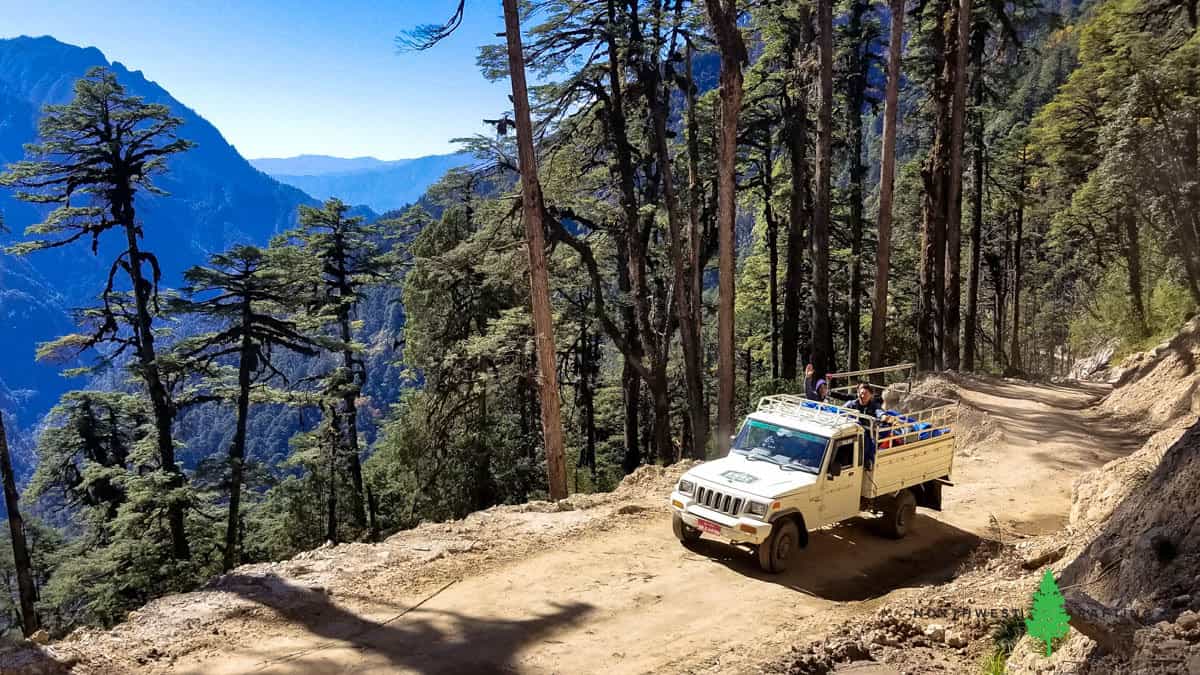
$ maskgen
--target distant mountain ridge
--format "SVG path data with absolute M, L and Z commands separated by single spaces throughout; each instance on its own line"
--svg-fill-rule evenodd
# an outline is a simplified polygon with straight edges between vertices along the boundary
M 388 165 L 414 161 L 413 159 L 404 159 L 391 162 L 367 156 L 351 158 L 344 158 L 326 155 L 304 154 L 286 158 L 270 158 L 248 159 L 251 165 L 269 175 L 277 174 L 311 176 L 344 173 L 382 168 Z
M 255 167 L 279 181 L 298 188 L 319 199 L 336 196 L 348 203 L 365 205 L 377 212 L 385 212 L 402 208 L 417 201 L 431 185 L 452 169 L 471 165 L 476 159 L 469 153 L 452 153 L 391 161 L 380 160 L 372 157 L 340 158 L 322 155 L 302 155 L 290 158 L 268 158 L 249 160 Z

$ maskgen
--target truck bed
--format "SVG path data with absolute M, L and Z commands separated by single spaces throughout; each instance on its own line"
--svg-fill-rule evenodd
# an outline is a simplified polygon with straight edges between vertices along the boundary
M 900 490 L 940 478 L 949 478 L 952 470 L 956 440 L 955 428 L 959 409 L 956 403 L 938 400 L 936 405 L 919 410 L 901 412 L 889 411 L 891 418 L 890 423 L 873 425 L 867 441 L 874 443 L 876 449 L 874 465 L 864 473 L 862 496 L 869 499 L 892 494 Z
M 952 470 L 955 440 L 953 435 L 948 434 L 877 451 L 874 467 L 865 473 L 862 494 L 866 499 L 885 495 L 938 478 L 949 477 Z

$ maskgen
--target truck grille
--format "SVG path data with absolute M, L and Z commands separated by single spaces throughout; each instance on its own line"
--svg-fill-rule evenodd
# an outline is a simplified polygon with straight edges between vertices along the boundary
M 734 497 L 709 488 L 698 486 L 696 493 L 696 501 L 701 504 L 714 510 L 730 515 L 738 515 L 741 511 L 743 504 L 743 499 Z

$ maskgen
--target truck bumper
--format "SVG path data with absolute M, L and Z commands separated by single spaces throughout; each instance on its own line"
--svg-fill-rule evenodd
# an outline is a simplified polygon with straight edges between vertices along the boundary
M 771 524 L 747 517 L 733 517 L 713 510 L 695 502 L 691 497 L 675 491 L 669 499 L 673 511 L 678 512 L 686 525 L 700 530 L 706 534 L 736 543 L 756 545 L 760 544 L 770 536 Z

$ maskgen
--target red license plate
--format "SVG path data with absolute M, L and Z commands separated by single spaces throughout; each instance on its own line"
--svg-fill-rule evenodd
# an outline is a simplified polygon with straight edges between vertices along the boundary
M 700 529 L 711 534 L 719 535 L 721 532 L 721 526 L 716 523 L 703 519 L 698 519 L 698 524 Z

